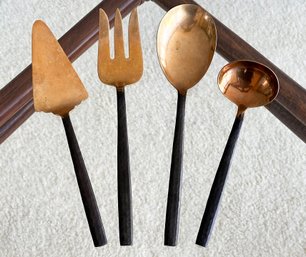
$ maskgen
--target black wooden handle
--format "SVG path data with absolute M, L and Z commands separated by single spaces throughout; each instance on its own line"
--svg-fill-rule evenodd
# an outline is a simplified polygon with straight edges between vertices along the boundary
M 213 224 L 223 190 L 230 165 L 233 153 L 239 134 L 241 126 L 243 121 L 244 113 L 238 113 L 234 123 L 224 151 L 217 171 L 215 177 L 207 202 L 204 214 L 201 223 L 199 231 L 197 236 L 196 243 L 201 246 L 206 247 Z
M 120 245 L 132 245 L 133 241 L 132 230 L 133 230 L 132 213 L 132 198 L 130 177 L 129 156 L 128 135 L 127 131 L 126 110 L 124 88 L 120 88 L 122 89 L 117 89 L 117 100 L 118 122 L 118 137 L 117 160 L 117 172 L 118 194 L 119 225 L 119 229 Z
M 177 243 L 179 220 L 180 199 L 181 183 L 182 172 L 183 150 L 184 124 L 185 108 L 186 95 L 182 95 L 178 93 L 177 111 L 173 145 L 172 155 L 169 184 L 167 204 L 166 218 L 164 236 L 164 245 L 171 246 L 175 246 Z
M 72 159 L 79 188 L 87 219 L 92 237 L 95 247 L 106 245 L 107 241 L 104 230 L 99 211 L 91 184 L 85 165 L 71 122 L 69 115 L 62 118 Z

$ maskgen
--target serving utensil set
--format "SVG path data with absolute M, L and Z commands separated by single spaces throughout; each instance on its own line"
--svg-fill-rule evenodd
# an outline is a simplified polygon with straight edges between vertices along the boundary
M 198 6 L 190 4 L 183 4 L 172 9 L 166 14 L 160 24 L 157 38 L 157 48 L 158 56 L 162 70 L 169 81 L 178 91 L 177 113 L 172 153 L 165 227 L 164 244 L 170 246 L 176 246 L 178 237 L 179 215 L 183 153 L 184 113 L 187 90 L 197 84 L 205 74 L 209 67 L 216 49 L 217 39 L 216 27 L 211 16 Z M 77 105 L 87 98 L 87 93 L 82 83 L 67 57 L 52 33 L 42 21 L 36 21 L 33 26 L 32 51 L 33 75 L 33 94 L 35 111 L 51 112 L 62 117 L 81 196 L 93 241 L 95 246 L 102 246 L 107 242 L 99 211 L 87 171 L 70 121 L 69 112 Z M 110 58 L 109 33 L 109 20 L 104 11 L 100 9 L 98 61 L 98 74 L 101 81 L 105 84 L 115 86 L 117 94 L 118 128 L 117 163 L 119 237 L 121 245 L 132 245 L 133 240 L 132 231 L 133 226 L 132 217 L 132 198 L 129 159 L 128 137 L 126 116 L 125 87 L 140 80 L 143 70 L 143 63 L 137 12 L 135 8 L 132 12 L 129 22 L 129 58 L 125 57 L 121 14 L 119 10 L 116 11 L 114 27 L 114 59 Z M 218 78 L 218 84 L 223 94 L 238 106 L 238 112 L 227 144 L 222 157 L 209 197 L 196 242 L 202 246 L 206 246 L 215 215 L 220 199 L 233 152 L 238 136 L 246 108 L 261 106 L 270 103 L 276 97 L 279 87 L 276 75 L 267 67 L 259 63 L 245 60 L 233 62 L 227 65 L 220 71 Z

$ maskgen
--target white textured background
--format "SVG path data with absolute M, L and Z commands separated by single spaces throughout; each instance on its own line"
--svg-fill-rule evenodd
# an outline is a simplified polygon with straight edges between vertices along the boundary
M 188 93 L 186 112 L 184 169 L 184 182 L 182 194 L 179 245 L 174 248 L 163 247 L 163 234 L 170 161 L 176 109 L 176 93 L 163 76 L 156 57 L 155 39 L 158 26 L 164 12 L 153 3 L 145 3 L 139 9 L 145 69 L 142 81 L 126 89 L 126 94 L 133 193 L 134 221 L 134 246 L 120 248 L 118 240 L 117 200 L 116 189 L 116 96 L 114 88 L 100 84 L 96 70 L 97 48 L 96 44 L 75 62 L 74 66 L 89 92 L 90 98 L 72 112 L 71 116 L 96 195 L 109 242 L 107 246 L 97 249 L 93 247 L 78 190 L 64 132 L 60 118 L 50 114 L 36 113 L 0 147 L 0 256 L 72 256 L 185 256 L 234 256 L 301 257 L 306 255 L 306 145 L 264 108 L 247 111 L 222 203 L 209 246 L 206 250 L 194 244 L 212 181 L 235 115 L 236 107 L 221 95 L 216 84 L 216 77 L 219 70 L 226 62 L 216 54 L 207 74 L 199 84 Z M 214 15 L 257 49 L 302 85 L 306 86 L 306 5 L 305 0 L 284 1 L 270 0 L 248 0 L 214 1 L 200 0 L 202 4 Z M 58 38 L 99 2 L 98 0 L 85 0 L 20 1 L 0 0 L 0 24 L 1 28 L 0 45 L 0 85 L 4 86 L 31 62 L 31 27 L 35 19 L 43 19 Z

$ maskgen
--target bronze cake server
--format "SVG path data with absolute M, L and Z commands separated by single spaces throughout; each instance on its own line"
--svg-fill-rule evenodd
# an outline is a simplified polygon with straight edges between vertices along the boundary
M 34 23 L 32 33 L 32 62 L 33 94 L 35 112 L 36 111 L 50 112 L 61 117 L 63 122 L 68 142 L 79 188 L 89 226 L 93 240 L 95 246 L 101 246 L 107 243 L 99 211 L 91 184 L 75 134 L 70 120 L 69 113 L 75 106 L 79 104 L 88 97 L 87 92 L 65 53 L 50 30 L 44 22 L 39 20 Z

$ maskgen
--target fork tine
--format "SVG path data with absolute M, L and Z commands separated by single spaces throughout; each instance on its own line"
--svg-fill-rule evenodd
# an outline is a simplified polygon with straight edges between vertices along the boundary
M 116 10 L 114 29 L 114 46 L 115 58 L 124 59 L 125 59 L 124 48 L 123 32 L 122 25 L 122 18 L 119 9 Z
M 111 61 L 110 55 L 109 34 L 109 21 L 107 16 L 103 9 L 99 9 L 99 34 L 98 55 L 98 74 L 101 81 L 107 84 L 108 84 L 107 77 L 106 75 L 105 77 L 105 72 L 107 72 L 107 68 L 109 65 Z
M 107 15 L 102 8 L 99 11 L 99 52 L 98 50 L 99 59 L 108 60 L 110 60 L 110 54 L 109 35 L 109 21 Z
M 134 8 L 130 16 L 129 23 L 129 59 L 132 61 L 134 69 L 134 73 L 137 74 L 138 79 L 135 80 L 137 80 L 141 78 L 143 67 L 142 53 L 141 46 L 141 41 L 139 29 L 139 24 L 138 19 L 137 8 Z

